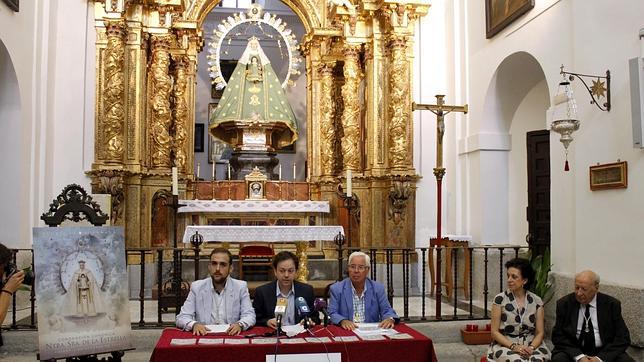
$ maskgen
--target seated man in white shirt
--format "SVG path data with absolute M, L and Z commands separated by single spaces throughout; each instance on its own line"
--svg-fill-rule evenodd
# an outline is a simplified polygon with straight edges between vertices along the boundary
M 211 251 L 209 269 L 210 277 L 192 283 L 190 292 L 176 319 L 176 326 L 187 331 L 192 330 L 194 335 L 204 335 L 208 332 L 205 326 L 213 324 L 231 324 L 226 332 L 230 335 L 236 335 L 254 325 L 256 319 L 254 310 L 252 306 L 246 282 L 234 279 L 228 276 L 232 270 L 232 255 L 226 248 L 216 248 Z

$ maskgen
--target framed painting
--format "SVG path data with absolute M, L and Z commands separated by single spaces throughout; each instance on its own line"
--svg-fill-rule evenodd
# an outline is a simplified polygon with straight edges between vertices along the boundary
M 205 125 L 202 123 L 196 123 L 195 126 L 194 148 L 194 152 L 204 152 L 204 137 Z
M 486 38 L 489 39 L 498 33 L 518 18 L 533 8 L 534 8 L 534 0 L 485 0 L 486 12 Z
M 592 191 L 599 190 L 621 188 L 627 188 L 628 183 L 627 174 L 627 162 L 625 161 L 613 163 L 593 166 L 590 166 L 589 172 L 590 182 L 590 188 Z
M 208 133 L 209 142 L 208 159 L 208 163 L 227 163 L 231 156 L 232 152 L 232 148 L 226 143 L 213 136 Z M 212 115 L 217 106 L 217 103 L 210 103 L 208 109 L 208 120 L 212 119 Z

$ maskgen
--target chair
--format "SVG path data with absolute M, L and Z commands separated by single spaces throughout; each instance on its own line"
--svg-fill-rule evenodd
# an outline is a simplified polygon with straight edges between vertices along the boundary
M 442 258 L 442 263 L 445 269 L 442 275 L 444 280 L 442 284 L 446 289 L 446 295 L 451 299 L 453 290 L 457 288 L 457 286 L 453 285 L 454 273 L 452 265 L 452 257 L 457 258 L 458 256 L 456 248 L 462 248 L 464 252 L 464 264 L 463 284 L 462 286 L 465 298 L 469 298 L 469 290 L 470 262 L 471 255 L 469 249 L 469 242 L 464 240 L 451 240 L 448 238 L 443 238 L 440 244 L 436 238 L 431 238 L 430 240 L 429 259 L 428 257 L 430 273 L 431 291 L 432 296 L 435 293 L 437 281 L 435 276 L 434 255 L 434 248 L 440 246 L 444 247 L 446 257 Z
M 266 280 L 273 280 L 271 271 L 272 267 L 272 259 L 275 253 L 271 244 L 267 243 L 268 244 L 255 244 L 242 246 L 239 250 L 239 278 L 243 280 L 245 275 L 266 275 Z

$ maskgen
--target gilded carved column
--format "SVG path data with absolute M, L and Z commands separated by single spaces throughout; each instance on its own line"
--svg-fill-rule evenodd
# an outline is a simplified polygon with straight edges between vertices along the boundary
M 124 148 L 125 96 L 124 67 L 125 44 L 124 40 L 125 34 L 125 23 L 123 19 L 116 20 L 105 20 L 107 43 L 104 53 L 104 64 L 102 84 L 103 120 L 99 120 L 97 141 L 102 142 L 98 146 L 99 158 L 108 163 L 122 163 L 123 159 Z
M 359 60 L 360 45 L 347 45 L 344 49 L 344 66 L 343 70 L 345 83 L 342 87 L 342 96 L 344 103 L 344 107 L 342 117 L 343 136 L 341 144 L 343 157 L 344 169 L 359 170 L 361 157 L 360 126 L 360 114 L 359 87 L 362 76 Z
M 389 114 L 388 135 L 389 161 L 390 167 L 397 169 L 403 169 L 411 166 L 411 149 L 409 133 L 411 112 L 410 111 L 410 94 L 409 65 L 407 57 L 407 48 L 405 36 L 392 35 L 389 40 L 388 45 L 390 52 L 389 67 L 388 71 L 389 79 L 389 105 L 388 110 Z
M 174 103 L 173 115 L 174 135 L 174 143 L 173 147 L 174 153 L 174 166 L 178 168 L 180 173 L 186 173 L 186 162 L 187 158 L 186 151 L 186 142 L 188 137 L 187 127 L 189 119 L 189 111 L 186 98 L 187 97 L 188 73 L 189 59 L 185 56 L 178 56 L 174 58 L 174 76 L 175 82 L 172 96 Z
M 151 166 L 154 168 L 167 168 L 171 166 L 171 161 L 172 139 L 170 135 L 170 128 L 172 124 L 172 118 L 171 103 L 170 99 L 172 90 L 172 81 L 169 75 L 169 67 L 170 57 L 169 53 L 170 39 L 170 35 L 151 35 L 151 42 L 152 59 L 150 63 L 148 72 L 149 86 L 148 92 L 150 109 L 149 125 L 150 135 L 150 140 L 149 153 L 151 157 Z
M 334 169 L 335 151 L 337 141 L 334 123 L 335 106 L 333 96 L 334 87 L 333 72 L 334 63 L 324 63 L 319 66 L 318 71 L 320 78 L 320 98 L 319 102 L 320 112 L 320 144 L 321 166 L 321 174 L 324 176 L 329 176 L 334 174 Z

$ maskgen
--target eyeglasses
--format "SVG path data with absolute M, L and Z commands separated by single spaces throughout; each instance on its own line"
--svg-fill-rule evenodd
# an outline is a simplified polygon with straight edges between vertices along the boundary
M 348 266 L 350 270 L 351 269 L 354 270 L 363 271 L 369 268 L 368 266 L 364 265 L 358 265 L 352 264 Z

